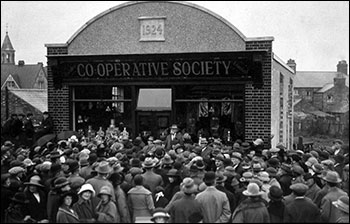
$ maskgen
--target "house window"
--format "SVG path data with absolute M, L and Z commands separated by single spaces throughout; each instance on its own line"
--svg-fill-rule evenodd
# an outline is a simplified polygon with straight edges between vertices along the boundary
M 307 100 L 311 100 L 312 99 L 311 92 L 312 91 L 306 91 L 305 97 Z
M 15 82 L 13 81 L 7 81 L 7 83 L 6 84 L 9 89 L 12 88 L 16 88 Z
M 327 95 L 327 97 L 326 102 L 329 103 L 333 103 L 334 101 L 334 99 L 332 95 Z
M 294 95 L 298 96 L 299 95 L 299 91 L 298 90 L 294 90 Z

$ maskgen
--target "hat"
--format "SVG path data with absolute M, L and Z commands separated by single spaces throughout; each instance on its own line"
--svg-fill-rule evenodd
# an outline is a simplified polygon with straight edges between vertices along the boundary
M 340 177 L 339 178 L 339 174 L 335 171 L 327 171 L 326 176 L 323 177 L 324 180 L 331 183 L 340 183 L 342 181 Z
M 180 176 L 178 170 L 173 168 L 174 169 L 170 169 L 166 175 L 169 177 L 179 177 Z
M 259 173 L 258 178 L 259 179 L 264 182 L 266 182 L 270 181 L 269 174 L 268 172 L 264 171 L 263 171 Z
M 291 191 L 292 190 L 300 195 L 304 195 L 307 191 L 309 187 L 306 185 L 302 183 L 297 183 L 290 186 Z
M 302 167 L 298 165 L 294 165 L 292 168 L 292 171 L 297 174 L 302 175 L 305 173 L 303 168 Z
M 101 161 L 95 169 L 98 173 L 107 174 L 105 173 L 110 173 L 112 171 L 112 167 L 110 167 L 109 162 L 105 161 Z
M 280 151 L 280 148 L 272 148 L 268 150 L 270 151 L 268 152 L 275 153 L 276 153 Z
M 16 192 L 14 196 L 15 197 L 9 198 L 13 201 L 18 203 L 25 204 L 29 203 L 29 200 L 27 200 L 25 194 L 22 192 L 17 192 L 17 194 Z
M 226 181 L 227 180 L 227 176 L 223 175 L 223 173 L 221 172 L 216 172 L 216 182 L 218 183 L 222 183 Z
M 154 160 L 150 157 L 147 157 L 143 163 L 142 162 L 142 167 L 145 168 L 151 168 L 155 166 Z
M 50 159 L 58 158 L 62 156 L 60 155 L 59 151 L 55 150 L 56 151 L 52 151 L 50 154 Z
M 262 187 L 263 183 L 263 182 L 258 179 L 254 178 L 253 178 L 249 180 L 249 183 L 256 183 L 259 187 L 260 189 Z
M 132 176 L 134 176 L 138 174 L 142 174 L 143 172 L 143 170 L 141 168 L 137 167 L 131 167 L 129 171 Z
M 159 159 L 163 158 L 165 154 L 165 149 L 164 151 L 163 147 L 159 146 L 157 147 L 156 148 L 154 152 L 155 157 L 157 157 Z
M 339 197 L 337 201 L 332 202 L 332 204 L 338 208 L 340 210 L 344 212 L 349 214 L 349 196 L 343 196 Z
M 253 179 L 253 173 L 249 171 L 243 173 L 241 178 L 240 179 L 241 182 L 248 182 L 252 177 Z
M 305 165 L 309 166 L 307 167 L 312 167 L 312 165 L 313 165 L 319 162 L 318 161 L 315 157 L 310 157 L 305 163 Z
M 68 163 L 69 165 L 69 169 L 67 169 L 71 172 L 75 171 L 76 170 L 80 167 L 79 164 L 80 163 L 76 160 L 73 160 Z
M 12 167 L 11 170 L 10 168 L 8 172 L 12 175 L 16 175 L 21 172 L 25 172 L 25 169 L 19 166 L 14 166 L 16 167 Z
M 4 146 L 12 147 L 15 146 L 11 141 L 8 140 L 4 142 Z
M 278 168 L 278 167 L 280 163 L 279 159 L 275 158 L 269 158 L 271 159 L 267 160 L 267 165 L 269 165 L 269 166 L 274 168 Z
M 165 154 L 163 158 L 162 159 L 162 164 L 172 164 L 174 162 L 171 158 L 169 154 Z
M 54 188 L 57 189 L 58 189 L 70 184 L 70 183 L 67 179 L 66 177 L 59 177 L 55 179 L 54 184 Z
M 252 168 L 254 172 L 258 172 L 262 170 L 263 170 L 263 169 L 260 163 L 253 163 L 253 164 Z
M 269 188 L 269 191 L 268 196 L 271 200 L 278 201 L 282 200 L 283 196 L 283 192 L 282 189 L 277 186 L 273 185 Z
M 311 153 L 310 154 L 317 159 L 319 158 L 319 153 L 313 150 L 309 152 Z
M 321 161 L 321 164 L 325 165 L 329 167 L 330 167 L 334 166 L 334 162 L 332 160 L 328 159 Z
M 109 195 L 111 198 L 112 196 L 112 190 L 109 186 L 105 185 L 106 186 L 102 186 L 99 193 L 98 192 L 98 196 L 99 198 L 102 194 Z
M 78 193 L 78 195 L 79 195 L 84 192 L 87 191 L 91 191 L 92 195 L 95 196 L 95 190 L 94 190 L 92 185 L 88 183 L 84 183 L 86 184 L 82 185 Z
M 240 184 L 238 180 L 236 179 L 238 178 L 233 177 L 235 178 L 232 178 L 231 182 L 231 186 L 235 186 Z
M 231 157 L 236 158 L 242 161 L 243 160 L 242 157 L 241 153 L 237 152 L 232 152 Z
M 286 145 L 285 147 L 284 143 L 280 142 L 276 145 L 276 148 L 281 149 L 286 149 Z
M 89 165 L 88 159 L 86 158 L 81 158 L 79 161 L 79 163 L 81 167 Z
M 253 142 L 255 145 L 262 145 L 264 143 L 262 139 L 258 138 Z
M 35 175 L 31 177 L 29 182 L 25 182 L 24 185 L 32 185 L 40 187 L 45 187 L 41 184 L 40 183 L 41 179 L 40 176 L 36 175 Z
M 269 174 L 270 177 L 276 177 L 277 175 L 277 170 L 276 169 L 272 167 L 268 167 L 268 169 L 267 167 L 265 171 Z
M 169 128 L 172 129 L 179 129 L 177 125 L 175 124 L 174 124 Z
M 258 185 L 259 184 L 253 183 L 249 183 L 247 187 L 247 190 L 242 191 L 243 195 L 248 196 L 259 196 L 263 194 L 262 190 L 261 192 Z
M 205 165 L 203 161 L 204 160 L 197 160 L 196 163 L 197 168 L 200 170 L 204 170 L 205 169 Z
M 26 167 L 32 166 L 37 164 L 33 163 L 31 159 L 27 158 L 25 159 L 24 159 L 23 163 L 25 166 Z
M 313 164 L 311 168 L 312 168 L 312 169 L 315 173 L 319 174 L 323 171 L 323 167 L 318 163 L 314 164 Z
M 282 163 L 280 168 L 285 171 L 289 173 L 292 171 L 292 166 L 286 163 Z
M 340 139 L 335 139 L 333 142 L 333 144 L 337 143 L 342 145 L 345 143 Z
M 184 178 L 181 184 L 182 187 L 181 188 L 184 193 L 191 194 L 197 192 L 197 190 L 198 186 L 196 185 L 195 184 L 193 179 L 188 177 Z
M 16 160 L 11 161 L 10 164 L 11 169 L 13 167 L 17 167 L 17 166 L 21 167 L 25 167 L 24 166 L 23 162 L 20 161 L 16 159 Z
M 235 150 L 240 150 L 241 148 L 240 144 L 236 142 L 235 142 L 232 147 L 234 151 Z
M 206 183 L 210 183 L 216 180 L 216 177 L 215 172 L 211 171 L 209 171 L 205 173 L 204 176 L 203 181 Z
M 164 218 L 168 220 L 170 217 L 170 216 L 164 208 L 159 207 L 154 209 L 153 214 L 151 220 L 152 221 L 154 222 L 155 219 L 160 217 Z

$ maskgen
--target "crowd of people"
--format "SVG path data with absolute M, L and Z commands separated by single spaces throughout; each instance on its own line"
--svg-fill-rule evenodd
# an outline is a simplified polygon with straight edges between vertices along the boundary
M 49 223 L 137 223 L 141 222 L 192 223 L 287 223 L 310 222 L 338 223 L 349 222 L 349 146 L 339 139 L 335 139 L 332 148 L 317 147 L 309 151 L 289 149 L 282 143 L 278 143 L 276 147 L 265 148 L 266 144 L 259 138 L 252 142 L 246 142 L 238 139 L 234 142 L 227 142 L 213 138 L 200 138 L 200 142 L 193 142 L 190 135 L 182 132 L 173 124 L 169 135 L 165 140 L 155 139 L 150 135 L 145 143 L 139 136 L 132 140 L 127 136 L 114 136 L 110 138 L 94 138 L 89 140 L 72 135 L 67 140 L 50 141 L 41 146 L 31 147 L 16 146 L 10 141 L 5 141 L 1 147 L 1 222 L 14 223 L 32 222 Z

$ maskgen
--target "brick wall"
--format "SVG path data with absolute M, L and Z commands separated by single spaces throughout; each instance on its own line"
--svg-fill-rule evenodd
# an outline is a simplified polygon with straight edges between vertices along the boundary
M 263 72 L 263 84 L 262 88 L 254 88 L 252 84 L 246 84 L 245 89 L 245 141 L 253 141 L 258 138 L 263 139 L 266 147 L 268 142 L 271 134 L 271 91 L 272 59 L 272 41 L 247 41 L 246 44 L 246 50 L 253 50 L 264 49 L 268 50 L 267 54 L 263 58 L 263 64 L 262 68 Z
M 50 66 L 48 66 L 47 70 L 48 74 L 48 110 L 52 117 L 54 121 L 54 131 L 56 134 L 64 130 L 70 130 L 69 121 L 70 118 L 69 113 L 70 110 L 69 105 L 69 88 L 67 85 L 63 85 L 59 88 L 55 88 L 53 84 L 53 78 L 52 71 Z M 54 55 L 67 54 L 67 47 L 48 47 L 47 50 L 48 55 Z M 50 65 L 50 59 L 49 59 L 47 64 Z

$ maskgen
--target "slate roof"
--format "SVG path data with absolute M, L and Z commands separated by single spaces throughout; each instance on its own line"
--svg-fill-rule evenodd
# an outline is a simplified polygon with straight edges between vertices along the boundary
M 38 109 L 38 110 L 43 112 L 48 110 L 48 95 L 47 90 L 41 89 L 10 89 L 12 90 L 8 90 L 20 98 L 25 101 L 29 104 Z
M 323 88 L 317 91 L 319 93 L 323 93 L 329 90 L 330 88 L 331 90 L 334 86 L 334 84 L 333 83 L 330 83 L 326 84 L 322 87 Z
M 316 71 L 297 71 L 294 80 L 294 87 L 297 88 L 322 88 L 327 84 L 334 83 L 333 79 L 337 76 L 338 72 Z M 350 76 L 346 75 L 346 82 L 345 80 L 346 86 L 350 87 L 349 86 L 349 77 Z
M 32 89 L 36 78 L 39 73 L 40 69 L 42 68 L 42 64 L 34 64 L 24 65 L 18 66 L 20 65 L 1 64 L 1 85 L 2 87 L 4 83 L 9 75 L 11 74 L 21 89 Z
M 1 50 L 5 50 L 10 51 L 8 50 L 14 51 L 14 49 L 10 40 L 7 32 L 6 31 L 6 36 L 5 36 Z

